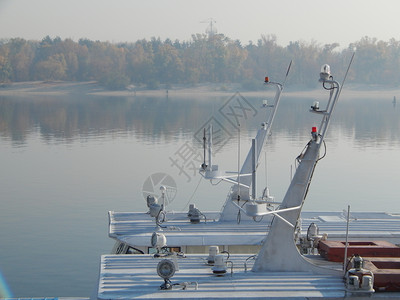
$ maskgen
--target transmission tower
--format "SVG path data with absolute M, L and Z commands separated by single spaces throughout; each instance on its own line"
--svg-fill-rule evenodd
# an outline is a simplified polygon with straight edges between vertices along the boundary
M 216 22 L 216 20 L 212 18 L 210 18 L 208 19 L 200 22 L 203 23 L 207 23 L 209 24 L 206 29 L 206 33 L 207 33 L 209 37 L 211 37 L 217 33 L 217 30 L 215 26 L 214 25 Z

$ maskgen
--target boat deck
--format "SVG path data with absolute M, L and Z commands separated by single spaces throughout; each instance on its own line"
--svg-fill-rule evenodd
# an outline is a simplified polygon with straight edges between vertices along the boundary
M 174 299 L 178 298 L 213 299 L 223 298 L 228 299 L 241 299 L 245 298 L 254 299 L 278 298 L 283 299 L 317 299 L 321 298 L 340 299 L 347 297 L 352 298 L 352 294 L 346 292 L 343 280 L 341 276 L 319 275 L 303 272 L 279 272 L 257 273 L 251 271 L 254 260 L 248 260 L 249 255 L 232 255 L 229 259 L 233 264 L 232 273 L 229 263 L 227 273 L 223 276 L 217 276 L 212 273 L 211 266 L 206 265 L 206 255 L 189 255 L 185 258 L 176 258 L 177 264 L 179 269 L 171 279 L 173 286 L 172 290 L 161 290 L 160 287 L 165 281 L 157 275 L 157 264 L 164 258 L 155 258 L 150 255 L 102 255 L 101 260 L 100 276 L 97 299 Z M 387 298 L 400 299 L 400 293 L 376 293 L 364 296 L 374 298 Z M 336 268 L 341 268 L 341 264 L 337 264 Z M 319 264 L 323 264 L 323 261 L 319 260 Z M 360 299 L 359 294 L 355 297 Z M 247 259 L 247 266 L 244 266 Z
M 153 218 L 145 213 L 127 213 L 110 211 L 109 216 L 109 236 L 134 246 L 150 246 L 150 237 L 154 231 L 161 230 L 166 237 L 169 245 L 221 245 L 225 244 L 234 245 L 260 245 L 268 232 L 271 218 L 265 218 L 259 222 L 243 220 L 239 224 L 235 221 L 218 221 L 219 214 L 215 212 L 206 212 L 207 222 L 202 221 L 197 224 L 191 224 L 185 213 L 171 213 L 167 214 L 168 221 L 162 223 L 162 228 L 157 228 Z M 384 240 L 396 244 L 400 244 L 400 214 L 393 214 L 382 212 L 355 212 L 351 214 L 349 229 L 349 240 Z M 320 234 L 327 233 L 330 240 L 344 240 L 346 232 L 346 214 L 342 212 L 301 212 L 301 235 L 305 236 L 310 223 L 315 223 L 319 228 Z
M 255 273 L 250 271 L 254 260 L 249 261 L 245 273 L 245 262 L 248 256 L 234 255 L 229 258 L 233 265 L 233 272 L 228 268 L 226 275 L 220 277 L 213 274 L 210 266 L 206 265 L 206 256 L 192 255 L 177 259 L 179 269 L 171 279 L 171 283 L 175 284 L 172 290 L 161 290 L 160 286 L 165 281 L 157 275 L 157 265 L 161 258 L 155 258 L 149 255 L 103 255 L 101 259 L 101 268 L 98 292 L 98 299 L 159 299 L 186 298 L 228 298 L 232 299 L 245 298 L 259 299 L 268 297 L 309 299 L 311 297 L 321 297 L 342 298 L 346 295 L 342 278 L 330 276 L 313 275 L 309 273 L 289 272 Z
M 363 240 L 375 240 L 380 239 L 391 242 L 396 244 L 400 243 L 400 213 L 372 212 L 354 212 L 350 214 L 349 233 L 349 238 Z M 302 233 L 306 234 L 309 225 L 313 222 L 319 227 L 320 233 L 328 233 L 328 239 L 341 239 L 345 238 L 347 212 L 304 212 L 301 214 L 302 222 Z

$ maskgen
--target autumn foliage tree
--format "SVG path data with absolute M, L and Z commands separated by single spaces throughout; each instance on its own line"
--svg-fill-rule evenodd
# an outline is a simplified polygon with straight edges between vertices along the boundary
M 263 35 L 256 43 L 250 42 L 244 45 L 221 34 L 194 34 L 190 41 L 168 40 L 163 41 L 157 38 L 139 40 L 133 43 L 113 43 L 81 39 L 77 42 L 70 39 L 52 38 L 48 36 L 41 41 L 29 41 L 19 38 L 0 41 L 0 82 L 14 82 L 38 80 L 95 81 L 110 89 L 123 89 L 131 84 L 137 87 L 154 88 L 164 87 L 169 88 L 176 84 L 192 85 L 203 83 L 215 83 L 219 84 L 236 83 L 242 84 L 242 88 L 252 89 L 261 87 L 262 78 L 267 75 L 279 81 L 283 78 L 287 65 L 293 59 L 293 67 L 290 76 L 290 85 L 307 89 L 315 87 L 315 79 L 321 64 L 328 63 L 336 67 L 339 78 L 343 77 L 349 58 L 356 47 L 357 53 L 353 66 L 349 73 L 348 80 L 354 83 L 381 84 L 396 86 L 400 84 L 400 41 L 393 39 L 389 41 L 381 41 L 374 38 L 365 37 L 340 50 L 338 43 L 321 45 L 316 42 L 292 41 L 286 46 L 279 45 L 275 35 Z

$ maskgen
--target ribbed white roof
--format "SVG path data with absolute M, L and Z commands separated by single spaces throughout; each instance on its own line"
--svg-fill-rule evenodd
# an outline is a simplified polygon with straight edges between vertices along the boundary
M 160 290 L 160 286 L 164 281 L 157 274 L 157 265 L 162 258 L 155 258 L 149 255 L 103 255 L 101 259 L 101 266 L 98 290 L 98 299 L 162 299 L 185 298 L 197 299 L 214 298 L 236 299 L 241 298 L 262 298 L 273 297 L 285 299 L 302 299 L 326 297 L 341 298 L 345 297 L 345 291 L 343 281 L 341 277 L 321 275 L 316 275 L 309 273 L 287 272 L 256 273 L 249 271 L 245 272 L 244 264 L 248 256 L 234 255 L 228 259 L 233 262 L 233 271 L 232 275 L 229 268 L 225 276 L 219 277 L 213 274 L 210 266 L 206 265 L 206 256 L 192 255 L 177 259 L 179 269 L 171 279 L 171 284 L 189 283 L 184 291 L 182 285 L 175 285 L 172 290 Z M 254 260 L 248 260 L 247 270 L 251 270 Z
M 218 213 L 207 213 L 207 222 L 202 221 L 198 224 L 190 223 L 185 213 L 175 213 L 167 214 L 168 221 L 163 223 L 161 230 L 167 238 L 169 245 L 233 245 L 259 245 L 265 237 L 268 230 L 271 219 L 265 218 L 260 222 L 248 221 L 241 221 L 238 225 L 237 221 L 217 221 Z M 395 243 L 400 243 L 400 215 L 381 212 L 353 212 L 350 219 L 349 234 L 350 239 L 357 239 L 376 240 L 381 239 Z M 150 237 L 157 228 L 153 218 L 145 213 L 131 213 L 109 212 L 109 236 L 118 239 L 134 246 L 150 246 Z M 346 230 L 346 215 L 342 212 L 301 212 L 301 222 L 302 236 L 307 233 L 308 226 L 312 223 L 317 224 L 321 233 L 327 233 L 329 239 L 344 239 Z

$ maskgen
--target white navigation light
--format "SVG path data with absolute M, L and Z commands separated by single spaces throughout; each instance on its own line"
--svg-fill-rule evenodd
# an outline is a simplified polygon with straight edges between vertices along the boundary
M 314 101 L 312 106 L 310 107 L 315 111 L 319 110 L 319 101 Z
M 330 75 L 330 66 L 327 64 L 323 64 L 325 65 L 322 65 L 321 69 L 321 73 L 324 73 Z
M 320 80 L 325 81 L 325 80 L 329 80 L 330 74 L 331 76 L 330 66 L 328 64 L 324 64 L 323 66 L 322 64 L 320 75 Z

